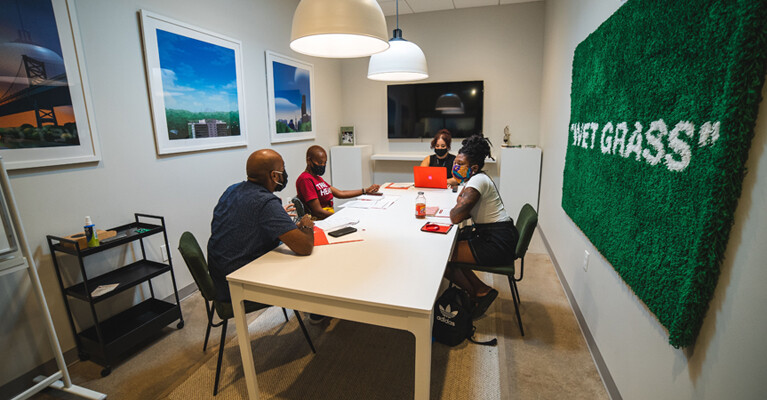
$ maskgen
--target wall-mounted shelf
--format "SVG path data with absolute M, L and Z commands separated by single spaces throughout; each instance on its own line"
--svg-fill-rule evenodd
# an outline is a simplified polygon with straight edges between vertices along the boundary
M 410 161 L 419 162 L 424 160 L 422 159 L 434 153 L 425 153 L 405 152 L 400 153 L 377 153 L 372 155 L 371 159 L 375 161 Z M 486 158 L 485 163 L 490 164 L 496 163 L 496 161 L 488 158 Z

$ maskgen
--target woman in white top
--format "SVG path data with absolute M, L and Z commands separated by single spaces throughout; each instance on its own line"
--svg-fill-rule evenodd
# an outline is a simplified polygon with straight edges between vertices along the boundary
M 491 157 L 489 140 L 479 134 L 466 139 L 455 160 L 453 175 L 466 184 L 457 199 L 457 204 L 450 212 L 451 223 L 457 224 L 471 217 L 473 224 L 459 230 L 458 239 L 450 261 L 487 266 L 505 265 L 514 262 L 516 245 L 519 235 L 511 217 L 507 214 L 495 184 L 489 176 L 482 171 L 486 157 Z M 480 280 L 471 269 L 464 268 L 447 268 L 446 277 L 467 291 L 475 302 L 475 306 L 472 317 L 476 319 L 482 315 L 498 295 L 497 291 Z

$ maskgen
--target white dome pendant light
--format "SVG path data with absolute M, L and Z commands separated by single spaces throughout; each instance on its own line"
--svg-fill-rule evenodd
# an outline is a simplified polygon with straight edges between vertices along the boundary
M 390 48 L 383 52 L 372 55 L 369 63 L 368 78 L 372 80 L 383 81 L 412 81 L 425 79 L 429 77 L 425 56 L 423 52 L 417 45 L 402 38 L 402 32 L 399 28 L 398 19 L 398 0 L 396 6 L 396 13 L 397 27 L 393 32 L 393 37 L 389 40 Z
M 388 49 L 386 21 L 383 13 L 378 3 L 374 0 L 301 0 L 295 12 L 293 18 L 290 48 L 297 52 L 312 56 L 330 58 L 348 58 L 365 57 Z

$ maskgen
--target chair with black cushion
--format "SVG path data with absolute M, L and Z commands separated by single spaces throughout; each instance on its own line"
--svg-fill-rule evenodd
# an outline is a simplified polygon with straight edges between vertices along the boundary
M 306 213 L 306 208 L 302 201 L 297 197 L 295 197 L 291 199 L 291 201 L 295 208 L 297 216 L 296 221 L 300 220 Z
M 233 317 L 233 307 L 231 302 L 216 301 L 216 290 L 204 255 L 198 243 L 193 234 L 187 231 L 182 234 L 179 243 L 179 250 L 205 301 L 208 322 L 202 351 L 206 351 L 208 341 L 211 328 L 222 326 L 219 350 L 213 394 L 217 394 L 228 320 Z M 312 351 L 316 351 L 301 318 L 298 312 L 294 310 L 297 320 Z M 248 313 L 268 307 L 269 305 L 245 301 L 245 312 Z M 213 319 L 214 309 L 221 321 L 214 324 Z M 289 316 L 283 307 L 283 313 L 287 321 Z
M 495 266 L 489 267 L 463 263 L 453 262 L 449 263 L 450 267 L 467 268 L 474 270 L 504 275 L 508 278 L 516 313 L 518 323 L 522 336 L 524 336 L 524 331 L 519 310 L 520 298 L 517 283 L 523 279 L 524 273 L 524 258 L 528 248 L 538 221 L 538 216 L 533 207 L 529 204 L 525 204 L 522 208 L 516 221 L 516 227 L 519 234 L 519 238 L 516 246 L 515 259 L 520 259 L 520 274 L 518 279 L 515 275 L 515 266 L 514 262 L 507 265 Z

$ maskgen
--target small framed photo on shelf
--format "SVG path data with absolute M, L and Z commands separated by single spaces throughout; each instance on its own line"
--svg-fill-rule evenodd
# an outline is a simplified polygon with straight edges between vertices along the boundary
M 341 127 L 340 130 L 339 145 L 347 145 L 352 146 L 356 144 L 356 141 L 354 133 L 354 126 L 348 127 Z

